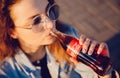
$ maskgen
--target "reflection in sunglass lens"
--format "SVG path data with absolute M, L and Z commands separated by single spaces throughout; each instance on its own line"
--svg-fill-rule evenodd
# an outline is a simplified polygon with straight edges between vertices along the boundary
M 48 15 L 51 20 L 56 20 L 59 16 L 59 7 L 56 5 L 54 5 L 54 6 L 50 8 L 48 12 L 49 14 Z
M 40 23 L 41 21 L 41 17 L 40 16 L 36 16 L 33 21 L 33 25 L 36 25 Z

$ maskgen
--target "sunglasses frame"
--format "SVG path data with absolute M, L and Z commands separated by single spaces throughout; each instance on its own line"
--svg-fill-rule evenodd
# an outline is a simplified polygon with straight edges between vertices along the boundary
M 57 20 L 59 16 L 59 7 L 56 3 L 50 4 L 50 2 L 46 8 L 46 12 L 45 12 L 48 18 L 49 18 L 52 20 Z M 50 13 L 51 8 L 52 8 L 55 7 L 57 8 L 57 14 L 58 12 L 57 17 L 53 18 L 50 18 L 51 17 L 49 13 Z M 30 26 L 25 28 L 26 27 L 22 28 L 24 27 L 16 27 L 19 28 L 28 29 L 32 29 L 34 25 L 33 23 L 27 26 Z M 34 17 L 32 21 L 34 21 L 36 17 L 37 19 L 38 16 L 38 15 Z M 53 12 L 55 16 L 55 12 L 53 10 Z M 40 21 L 39 23 L 41 23 Z M 39 14 L 39 16 L 40 16 L 40 15 Z

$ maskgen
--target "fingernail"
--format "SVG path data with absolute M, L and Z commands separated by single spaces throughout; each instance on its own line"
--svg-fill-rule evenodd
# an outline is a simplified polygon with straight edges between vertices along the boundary
M 100 54 L 100 52 L 97 52 L 97 54 Z
M 83 42 L 80 42 L 80 45 L 83 45 Z
M 90 50 L 89 49 L 88 55 L 92 55 L 92 51 Z
M 83 49 L 82 52 L 85 53 L 86 53 L 86 49 Z

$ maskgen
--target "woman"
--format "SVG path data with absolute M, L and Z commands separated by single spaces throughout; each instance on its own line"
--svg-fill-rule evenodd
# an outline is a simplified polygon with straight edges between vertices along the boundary
M 68 55 L 66 55 L 62 47 L 59 42 L 55 37 L 51 35 L 51 31 L 58 30 L 64 33 L 71 34 L 74 36 L 78 36 L 73 28 L 59 22 L 57 19 L 59 15 L 59 8 L 53 0 L 5 0 L 1 0 L 0 5 L 0 25 L 2 29 L 0 39 L 0 57 L 1 61 L 0 74 L 0 78 L 89 78 L 99 78 L 97 77 L 103 78 L 103 77 L 99 76 L 95 73 L 88 67 L 80 63 L 78 63 L 74 60 L 70 59 Z M 84 36 L 80 36 L 79 40 L 80 44 L 83 44 L 83 51 L 85 54 L 87 50 L 89 45 L 90 45 L 90 47 L 88 53 L 90 56 L 93 52 L 94 48 L 98 43 L 89 39 Z M 100 43 L 100 48 L 99 46 L 98 53 L 100 54 L 103 48 L 107 48 L 106 44 L 104 43 Z M 111 77 L 111 73 L 108 73 L 110 74 L 104 76 L 104 78 L 112 78 Z

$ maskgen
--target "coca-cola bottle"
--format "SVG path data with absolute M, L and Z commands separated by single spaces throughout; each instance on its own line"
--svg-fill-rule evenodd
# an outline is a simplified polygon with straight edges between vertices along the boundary
M 112 63 L 110 59 L 106 54 L 106 49 L 102 49 L 104 50 L 101 52 L 102 53 L 98 55 L 97 53 L 98 47 L 100 45 L 96 46 L 96 49 L 95 47 L 94 51 L 92 55 L 89 55 L 86 53 L 81 52 L 82 47 L 83 46 L 79 44 L 79 40 L 78 39 L 68 35 L 62 33 L 58 31 L 53 33 L 52 31 L 52 35 L 53 35 L 58 39 L 59 39 L 63 47 L 68 55 L 71 55 L 69 56 L 75 59 L 79 62 L 81 62 L 86 65 L 90 67 L 98 74 L 102 76 L 103 76 L 109 72 L 111 69 L 112 71 Z

